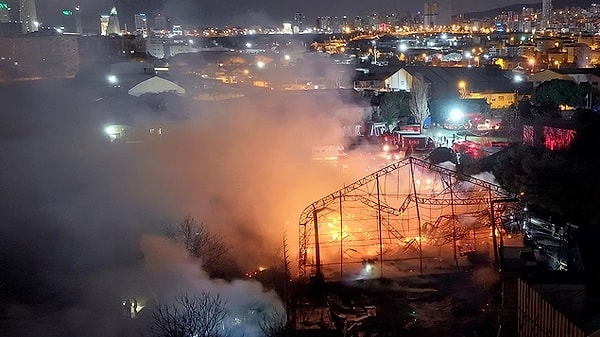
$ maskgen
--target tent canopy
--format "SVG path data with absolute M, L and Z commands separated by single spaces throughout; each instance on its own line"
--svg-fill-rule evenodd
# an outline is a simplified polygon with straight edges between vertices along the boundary
M 127 94 L 138 97 L 144 94 L 156 94 L 161 93 L 172 92 L 182 97 L 185 93 L 185 89 L 173 82 L 165 79 L 158 76 L 154 76 L 136 85 L 129 90 Z

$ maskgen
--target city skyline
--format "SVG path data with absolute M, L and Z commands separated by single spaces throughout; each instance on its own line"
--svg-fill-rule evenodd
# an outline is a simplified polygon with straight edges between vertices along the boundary
M 366 16 L 373 13 L 384 15 L 391 13 L 396 13 L 403 15 L 409 12 L 415 13 L 423 11 L 425 2 L 432 1 L 414 2 L 410 3 L 400 2 L 395 3 L 382 0 L 356 3 L 328 2 L 321 2 L 314 0 L 309 0 L 299 3 L 284 1 L 273 3 L 263 0 L 252 3 L 240 0 L 221 3 L 218 7 L 206 0 L 195 1 L 189 0 L 150 0 L 146 1 L 136 0 L 132 1 L 86 0 L 75 1 L 71 0 L 59 0 L 51 2 L 37 2 L 38 12 L 38 17 L 43 26 L 53 26 L 60 25 L 63 20 L 61 14 L 63 9 L 73 8 L 77 5 L 81 6 L 83 25 L 85 30 L 98 29 L 100 15 L 107 15 L 113 6 L 117 8 L 122 25 L 134 28 L 134 15 L 138 13 L 145 13 L 150 17 L 158 13 L 168 16 L 173 23 L 192 26 L 211 26 L 222 27 L 227 26 L 260 25 L 270 27 L 279 27 L 284 22 L 291 22 L 295 12 L 303 12 L 310 23 L 319 16 Z M 525 4 L 538 5 L 542 1 L 505 0 L 498 2 L 485 1 L 474 3 L 464 0 L 452 0 L 452 14 L 482 11 L 517 4 Z

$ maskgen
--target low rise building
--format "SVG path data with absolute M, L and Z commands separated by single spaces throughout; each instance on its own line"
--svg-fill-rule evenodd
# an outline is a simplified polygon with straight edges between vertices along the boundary
M 71 35 L 63 35 L 57 34 L 47 35 L 35 34 L 24 35 L 12 37 L 0 37 L 0 44 L 2 47 L 0 50 L 0 80 L 32 79 L 39 78 L 71 78 L 75 76 L 79 70 L 79 65 L 80 61 L 79 56 L 78 37 Z

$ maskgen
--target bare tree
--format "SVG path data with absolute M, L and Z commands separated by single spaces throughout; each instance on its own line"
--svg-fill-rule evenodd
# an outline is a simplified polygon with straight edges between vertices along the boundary
M 289 330 L 285 313 L 280 311 L 273 309 L 263 313 L 259 325 L 264 337 L 281 337 L 289 335 Z
M 200 295 L 193 295 L 186 294 L 176 297 L 173 302 L 158 303 L 152 315 L 152 324 L 150 331 L 150 336 L 171 337 L 194 337 L 198 336 L 209 337 L 217 337 L 225 335 L 221 332 L 226 313 L 225 304 L 222 300 L 219 295 L 213 295 L 207 292 L 202 292 Z
M 229 251 L 230 247 L 226 245 L 222 237 L 209 231 L 203 223 L 197 224 L 195 220 L 190 215 L 186 215 L 178 224 L 167 226 L 164 233 L 170 238 L 182 242 L 189 253 L 192 257 L 200 258 L 202 262 L 202 269 L 216 265 L 223 257 Z
M 410 110 L 415 122 L 421 125 L 425 120 L 429 114 L 429 109 L 428 105 L 429 101 L 429 84 L 422 79 L 414 78 L 411 89 L 411 94 L 409 102 Z

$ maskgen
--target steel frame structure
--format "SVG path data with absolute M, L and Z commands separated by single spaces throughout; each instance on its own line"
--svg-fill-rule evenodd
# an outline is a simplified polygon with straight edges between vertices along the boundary
M 302 212 L 299 219 L 299 239 L 298 274 L 301 279 L 306 279 L 308 275 L 323 277 L 322 266 L 335 264 L 356 263 L 368 255 L 376 257 L 381 263 L 397 259 L 410 252 L 423 255 L 422 243 L 427 236 L 429 245 L 444 245 L 453 241 L 456 255 L 456 241 L 466 235 L 465 226 L 460 224 L 461 219 L 470 218 L 474 226 L 492 228 L 495 257 L 498 250 L 495 226 L 501 221 L 507 207 L 518 200 L 518 194 L 506 190 L 500 186 L 482 179 L 462 174 L 446 167 L 431 164 L 418 158 L 409 157 L 384 167 L 308 205 Z M 323 251 L 330 253 L 339 249 L 339 263 L 328 257 L 322 258 Z M 353 224 L 354 229 L 349 229 L 347 223 Z M 357 256 L 346 256 L 349 251 Z M 432 213 L 428 217 L 422 213 L 428 212 Z M 417 216 L 409 217 L 415 211 Z M 434 206 L 436 214 L 432 215 Z M 496 212 L 502 216 L 495 217 Z

